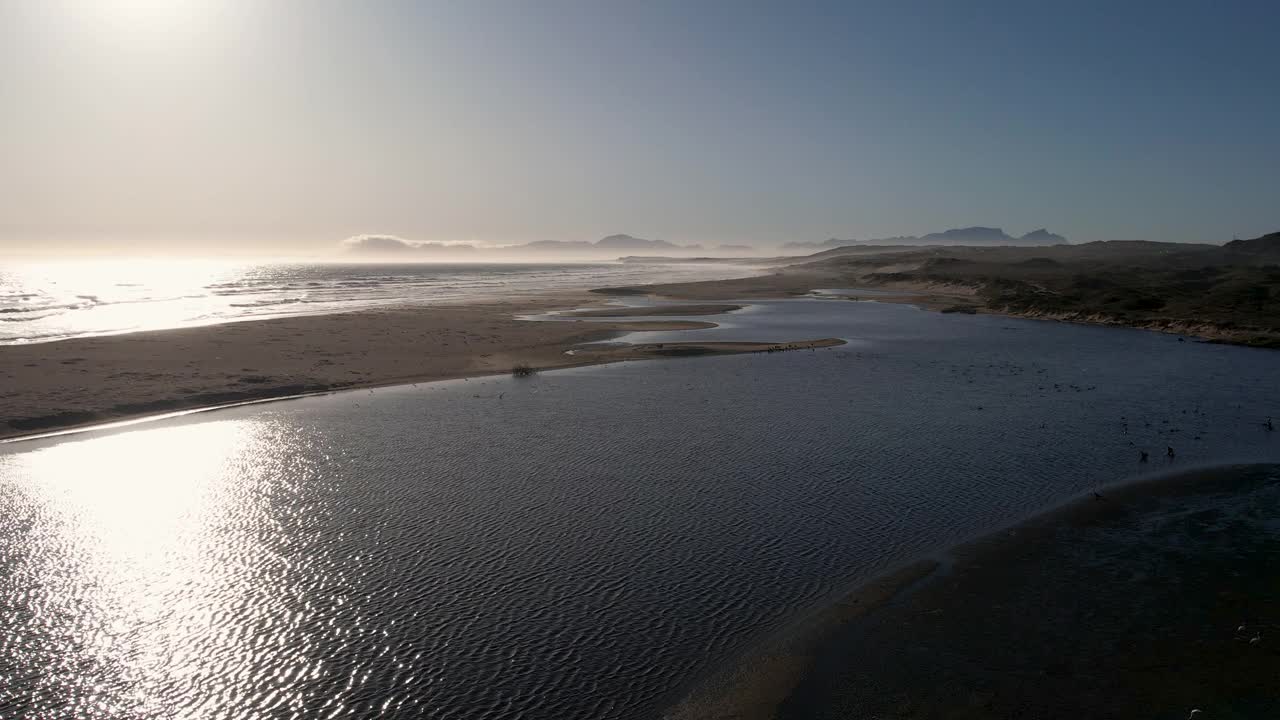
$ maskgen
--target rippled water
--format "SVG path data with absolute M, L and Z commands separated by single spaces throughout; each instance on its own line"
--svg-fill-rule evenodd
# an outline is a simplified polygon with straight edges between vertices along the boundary
M 33 264 L 0 266 L 0 345 L 280 316 L 329 313 L 384 305 L 440 302 L 500 294 L 505 297 L 528 292 L 667 281 L 749 276 L 752 270 L 740 266 L 687 264 L 664 266 L 612 263 L 584 264 L 442 264 L 237 263 L 212 261 L 68 261 Z
M 1176 468 L 1220 460 L 1280 459 L 1280 439 L 1260 425 L 1267 415 L 1280 416 L 1280 353 L 1190 342 L 1152 333 L 923 312 L 907 307 L 832 299 L 764 303 L 680 339 L 846 337 L 851 344 L 827 350 L 623 364 L 541 374 L 341 394 L 212 413 L 106 433 L 0 445 L 0 716 L 89 718 L 270 717 L 612 718 L 656 716 L 702 673 L 849 584 L 1102 483 L 1166 467 L 1164 447 L 1176 447 Z M 1151 450 L 1153 463 L 1138 465 L 1138 448 Z

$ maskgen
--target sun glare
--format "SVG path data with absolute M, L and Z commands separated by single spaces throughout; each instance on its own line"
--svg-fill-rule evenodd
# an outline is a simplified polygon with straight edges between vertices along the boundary
M 88 2 L 72 0 L 49 0 L 36 6 L 32 16 L 39 23 L 32 29 L 63 44 L 85 43 L 118 53 L 133 50 L 149 50 L 157 46 L 167 46 L 169 41 L 177 41 L 179 47 L 196 36 L 210 34 L 216 27 L 215 16 L 224 13 L 225 8 L 210 0 L 99 0 Z
M 52 662 L 60 664 L 63 672 L 48 672 L 46 692 L 77 703 L 65 716 L 208 717 L 204 711 L 179 712 L 158 705 L 163 689 L 204 682 L 210 657 L 238 658 L 238 664 L 262 645 L 246 642 L 245 628 L 255 627 L 254 603 L 244 597 L 265 554 L 253 544 L 258 528 L 271 524 L 269 491 L 288 472 L 280 464 L 271 424 L 226 420 L 119 434 L 59 444 L 32 452 L 0 457 L 0 471 L 24 499 L 33 545 L 50 550 L 30 553 L 13 571 L 11 581 L 27 588 L 36 611 L 27 621 L 27 631 L 42 637 L 68 637 L 55 656 L 43 657 L 39 647 L 23 648 L 21 659 L 33 667 Z M 132 696 L 112 693 L 109 687 L 95 685 L 85 667 L 112 668 L 145 689 Z M 294 666 L 305 666 L 305 658 L 287 657 Z M 74 624 L 66 626 L 68 610 L 75 608 Z M 234 542 L 235 560 L 229 558 L 228 542 Z
M 76 4 L 89 18 L 109 26 L 123 29 L 156 30 L 196 21 L 202 10 L 207 8 L 207 3 L 197 0 L 103 0 L 99 2 Z

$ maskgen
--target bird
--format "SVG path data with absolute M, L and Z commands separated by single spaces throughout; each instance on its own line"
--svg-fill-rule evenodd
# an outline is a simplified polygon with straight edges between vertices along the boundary
M 1269 431 L 1274 431 L 1274 426 L 1272 420 L 1269 416 L 1263 426 Z
M 1256 646 L 1260 645 L 1262 640 L 1260 631 L 1258 631 L 1253 638 L 1248 641 L 1251 646 Z
M 1092 491 L 1092 495 L 1095 500 L 1100 500 L 1104 499 L 1104 496 L 1100 493 L 1096 491 Z
M 1189 714 L 1188 720 L 1197 720 L 1197 718 L 1203 714 L 1200 709 L 1192 709 Z

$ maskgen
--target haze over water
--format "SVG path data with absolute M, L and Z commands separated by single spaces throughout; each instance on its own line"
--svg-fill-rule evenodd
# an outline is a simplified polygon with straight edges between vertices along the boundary
M 502 298 L 509 300 L 524 294 L 650 282 L 725 278 L 751 274 L 749 268 L 692 264 L 661 267 L 618 263 L 570 264 L 522 263 L 244 263 L 223 261 L 95 260 L 0 265 L 0 345 L 59 340 L 77 337 L 295 315 L 336 313 L 364 308 Z
M 119 432 L 7 444 L 0 456 L 0 606 L 8 620 L 0 633 L 0 714 L 95 718 L 294 717 L 587 718 L 654 717 L 704 673 L 852 583 L 1109 481 L 1217 461 L 1280 459 L 1280 444 L 1259 423 L 1280 404 L 1272 352 L 1185 342 L 1161 334 L 980 316 L 939 315 L 902 306 L 827 300 L 767 302 L 692 337 L 721 339 L 841 336 L 851 343 L 830 350 L 622 364 L 562 372 L 347 393 L 191 417 Z M 1166 444 L 1178 448 L 1176 463 L 1159 458 Z M 1137 464 L 1139 448 L 1152 449 L 1152 464 Z

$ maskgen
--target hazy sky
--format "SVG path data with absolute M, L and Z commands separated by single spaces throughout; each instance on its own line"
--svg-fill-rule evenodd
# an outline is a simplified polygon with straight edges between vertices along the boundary
M 1016 235 L 1045 225 L 1078 241 L 1115 238 L 1218 241 L 1280 230 L 1280 61 L 1275 54 L 1280 2 L 777 2 L 425 2 L 296 0 L 0 0 L 0 250 L 152 248 L 293 253 L 329 250 L 350 234 L 387 233 L 417 240 L 516 242 L 538 239 L 583 240 L 618 231 L 681 242 L 770 242 L 911 234 L 973 224 L 999 225 Z

